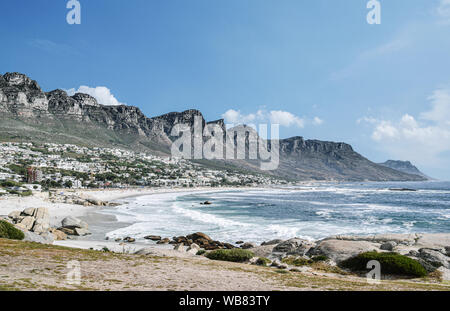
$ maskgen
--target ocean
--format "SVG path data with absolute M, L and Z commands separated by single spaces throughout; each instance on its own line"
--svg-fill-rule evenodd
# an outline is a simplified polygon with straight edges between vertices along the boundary
M 115 215 L 118 221 L 130 224 L 125 227 L 106 233 L 111 238 L 130 236 L 140 239 L 147 235 L 158 235 L 169 238 L 200 231 L 210 235 L 213 239 L 233 243 L 240 240 L 258 243 L 273 239 L 285 239 L 297 237 L 313 240 L 339 234 L 364 235 L 382 233 L 429 233 L 450 232 L 450 182 L 413 182 L 405 183 L 327 183 L 259 190 L 247 189 L 227 191 L 195 192 L 186 192 L 166 194 L 157 194 L 124 199 L 123 205 L 103 211 L 109 214 Z M 410 188 L 418 191 L 392 191 L 393 188 Z M 212 205 L 201 205 L 205 201 L 211 201 Z

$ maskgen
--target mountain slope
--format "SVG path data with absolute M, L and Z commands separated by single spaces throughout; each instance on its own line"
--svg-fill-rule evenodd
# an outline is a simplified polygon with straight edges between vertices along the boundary
M 178 122 L 193 125 L 195 117 L 200 117 L 202 126 L 209 124 L 216 124 L 225 129 L 223 120 L 206 122 L 199 110 L 189 110 L 182 112 L 174 112 L 151 118 L 146 117 L 139 108 L 130 106 L 101 106 L 93 97 L 80 93 L 70 96 L 63 90 L 56 90 L 49 92 L 43 92 L 37 83 L 25 75 L 18 73 L 7 73 L 0 77 L 0 140 L 69 143 L 83 145 L 128 148 L 138 151 L 145 151 L 160 155 L 170 155 L 170 146 L 175 137 L 171 137 L 171 130 Z M 301 137 L 279 140 L 280 148 L 280 164 L 277 170 L 262 172 L 294 180 L 388 181 L 425 180 L 422 176 L 402 172 L 371 162 L 354 151 L 350 145 L 343 143 L 326 142 L 314 140 L 305 140 Z M 236 167 L 261 173 L 258 160 L 244 160 L 210 161 L 202 160 L 207 165 L 229 167 Z
M 394 169 L 408 174 L 412 174 L 421 176 L 427 179 L 431 180 L 432 179 L 423 173 L 415 166 L 409 161 L 403 161 L 389 160 L 383 163 L 380 163 L 380 165 Z

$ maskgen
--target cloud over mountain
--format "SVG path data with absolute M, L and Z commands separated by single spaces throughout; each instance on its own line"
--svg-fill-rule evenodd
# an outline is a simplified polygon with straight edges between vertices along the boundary
M 279 124 L 280 126 L 289 127 L 304 128 L 307 123 L 310 123 L 316 125 L 321 125 L 324 121 L 318 117 L 311 120 L 296 115 L 292 113 L 287 111 L 277 110 L 266 111 L 261 109 L 254 113 L 242 114 L 240 110 L 228 109 L 222 116 L 227 124 L 245 124 L 249 125 L 257 123 L 264 123 Z
M 77 90 L 74 88 L 67 90 L 67 93 L 71 96 L 75 94 L 76 93 L 84 93 L 93 96 L 97 100 L 99 104 L 103 105 L 108 106 L 127 105 L 124 103 L 119 102 L 107 87 L 101 86 L 96 87 L 80 86 Z
M 406 112 L 399 120 L 389 120 L 366 117 L 360 119 L 357 123 L 366 123 L 373 127 L 371 137 L 375 142 L 379 143 L 380 148 L 386 151 L 392 156 L 399 158 L 410 159 L 420 164 L 428 164 L 443 165 L 447 160 L 446 153 L 450 152 L 450 89 L 446 88 L 442 88 L 434 91 L 428 99 L 430 105 L 430 109 L 421 113 L 416 117 Z

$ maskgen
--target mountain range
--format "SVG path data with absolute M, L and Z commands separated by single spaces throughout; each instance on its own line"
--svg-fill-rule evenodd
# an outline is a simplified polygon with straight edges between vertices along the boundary
M 183 112 L 172 112 L 156 117 L 146 117 L 139 108 L 125 105 L 113 106 L 100 105 L 94 97 L 80 93 L 70 96 L 63 90 L 58 89 L 50 92 L 43 92 L 37 82 L 20 73 L 7 73 L 0 76 L 0 140 L 5 141 L 46 142 L 120 148 L 131 148 L 138 151 L 143 151 L 162 156 L 170 156 L 170 147 L 175 138 L 170 135 L 173 127 L 180 123 L 194 124 L 195 117 L 201 118 L 203 127 L 207 124 L 216 124 L 225 129 L 224 119 L 207 122 L 199 110 L 187 110 Z M 429 179 L 418 170 L 406 170 L 401 167 L 388 164 L 376 164 L 353 150 L 351 145 L 341 142 L 331 142 L 315 140 L 306 140 L 300 136 L 279 140 L 280 152 L 280 162 L 278 168 L 272 171 L 261 171 L 257 162 L 250 160 L 201 160 L 197 162 L 213 167 L 220 168 L 236 168 L 249 171 L 269 174 L 291 180 L 356 181 L 420 181 Z

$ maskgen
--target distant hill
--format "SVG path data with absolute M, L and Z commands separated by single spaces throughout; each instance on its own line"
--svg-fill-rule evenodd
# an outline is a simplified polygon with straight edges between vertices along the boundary
M 139 108 L 125 105 L 115 106 L 102 106 L 90 95 L 78 93 L 70 97 L 64 90 L 56 90 L 49 92 L 42 91 L 37 82 L 20 73 L 7 73 L 0 76 L 0 140 L 6 141 L 47 142 L 130 149 L 149 152 L 158 155 L 170 155 L 170 147 L 174 138 L 170 134 L 174 125 L 181 123 L 192 125 L 196 116 L 201 118 L 203 127 L 207 124 L 215 123 L 225 129 L 223 120 L 207 122 L 199 110 L 189 110 L 182 112 L 174 112 L 151 118 L 144 115 Z M 268 174 L 293 180 L 354 181 L 413 181 L 426 180 L 422 175 L 401 171 L 382 165 L 375 164 L 353 150 L 351 146 L 342 142 L 329 142 L 314 140 L 305 140 L 300 136 L 280 140 L 280 164 L 277 170 L 269 171 L 260 171 L 257 161 L 244 160 L 216 161 L 200 160 L 205 165 L 222 169 L 237 168 L 255 172 Z
M 429 180 L 431 180 L 432 179 L 420 171 L 417 167 L 413 165 L 410 161 L 388 160 L 388 161 L 379 164 L 408 174 L 413 174 L 421 176 Z

